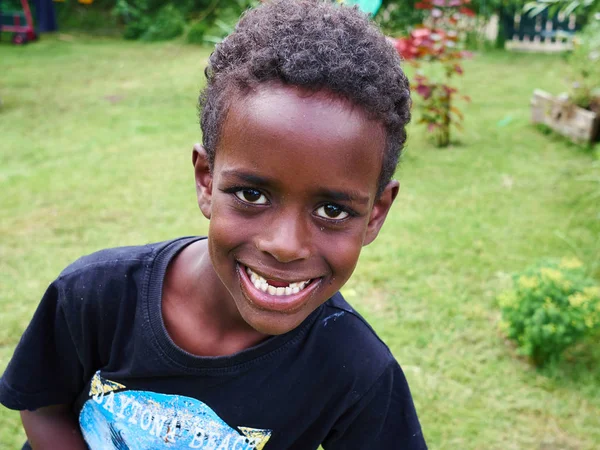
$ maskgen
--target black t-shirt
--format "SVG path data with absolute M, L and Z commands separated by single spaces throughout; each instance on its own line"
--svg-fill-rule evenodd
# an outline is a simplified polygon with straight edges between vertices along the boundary
M 196 448 L 218 450 L 262 449 L 283 450 L 288 449 L 311 450 L 322 444 L 325 449 L 422 449 L 426 447 L 405 377 L 389 350 L 359 314 L 338 294 L 319 307 L 297 328 L 283 335 L 272 337 L 258 345 L 230 356 L 218 357 L 197 357 L 177 347 L 169 337 L 162 320 L 161 305 L 162 286 L 168 263 L 182 248 L 200 238 L 182 238 L 172 241 L 144 246 L 109 249 L 82 258 L 70 266 L 50 285 L 0 381 L 0 402 L 10 409 L 31 410 L 53 404 L 72 404 L 88 446 L 93 449 L 159 449 Z

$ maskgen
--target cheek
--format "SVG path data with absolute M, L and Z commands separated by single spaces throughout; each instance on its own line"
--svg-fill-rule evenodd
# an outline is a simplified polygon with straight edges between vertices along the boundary
M 231 208 L 227 206 L 214 201 L 213 206 L 211 219 L 209 223 L 209 243 L 211 256 L 216 256 L 229 253 L 240 243 L 243 227 L 240 227 L 238 222 L 233 214 L 231 214 Z
M 365 217 L 360 224 L 358 224 L 350 230 L 346 236 L 340 236 L 339 242 L 333 239 L 335 251 L 331 257 L 332 265 L 335 264 L 337 269 L 344 278 L 344 284 L 352 274 L 357 263 L 362 249 L 366 234 L 368 222 L 368 217 Z
M 209 224 L 209 244 L 211 247 L 211 255 L 228 255 L 235 252 L 239 247 L 253 241 L 255 236 L 269 224 L 265 224 L 260 215 L 252 218 L 245 217 L 236 206 L 232 205 L 230 200 L 222 197 L 219 201 L 213 202 L 212 215 Z
M 334 275 L 334 282 L 339 283 L 345 283 L 350 277 L 357 263 L 362 247 L 362 235 L 356 235 L 349 239 L 347 236 L 343 239 L 337 239 L 331 236 L 324 236 L 324 242 L 326 243 L 328 251 L 325 257 Z

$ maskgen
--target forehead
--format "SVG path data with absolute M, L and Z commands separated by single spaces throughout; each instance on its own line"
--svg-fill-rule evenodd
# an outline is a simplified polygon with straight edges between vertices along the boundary
M 282 172 L 292 170 L 296 178 L 308 184 L 358 185 L 362 188 L 376 190 L 385 148 L 385 129 L 379 122 L 370 119 L 365 111 L 346 100 L 325 91 L 311 92 L 295 87 L 276 85 L 267 85 L 248 95 L 233 102 L 223 125 L 220 142 L 216 153 L 215 168 L 222 164 L 253 170 L 279 179 Z M 295 183 L 300 187 L 303 183 Z

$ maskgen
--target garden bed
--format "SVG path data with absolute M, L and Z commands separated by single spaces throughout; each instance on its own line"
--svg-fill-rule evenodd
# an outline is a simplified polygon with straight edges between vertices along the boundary
M 580 143 L 592 143 L 598 140 L 600 128 L 600 115 L 596 112 L 584 109 L 577 106 L 570 102 L 568 98 L 560 96 L 556 97 L 542 90 L 535 90 L 531 103 L 531 122 L 546 125 L 555 131 L 575 142 Z

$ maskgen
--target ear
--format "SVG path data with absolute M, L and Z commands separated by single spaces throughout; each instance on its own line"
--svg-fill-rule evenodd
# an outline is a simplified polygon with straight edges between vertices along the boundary
M 192 160 L 195 172 L 195 180 L 198 204 L 203 215 L 208 219 L 210 219 L 211 213 L 212 189 L 212 181 L 213 181 L 207 153 L 203 146 L 197 143 L 193 146 Z
M 375 202 L 368 221 L 367 229 L 363 243 L 363 247 L 374 241 L 378 234 L 397 195 L 399 191 L 399 182 L 395 180 L 391 180 L 387 185 L 382 193 Z

